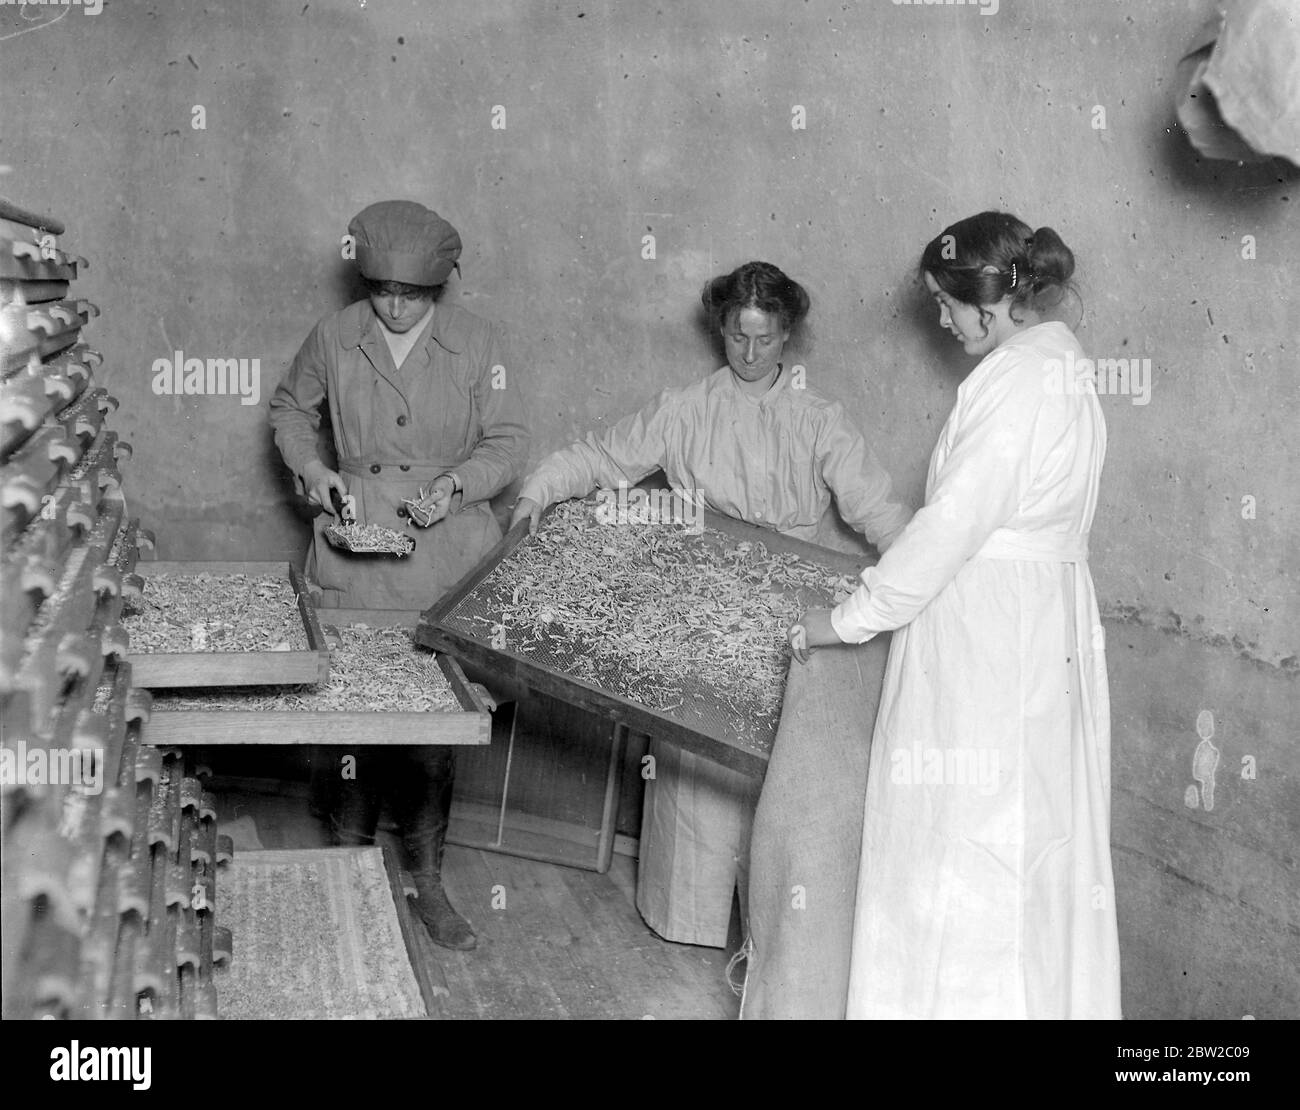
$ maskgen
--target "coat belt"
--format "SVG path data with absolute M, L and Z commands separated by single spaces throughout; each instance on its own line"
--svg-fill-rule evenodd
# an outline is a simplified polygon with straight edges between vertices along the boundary
M 973 557 L 1002 560 L 1072 563 L 1087 562 L 1089 533 L 1028 532 L 1002 528 L 994 531 Z
M 448 463 L 444 464 L 403 460 L 387 460 L 370 457 L 354 457 L 339 460 L 339 472 L 362 478 L 375 477 L 370 467 L 378 465 L 381 469 L 380 476 L 395 477 L 406 479 L 430 480 L 454 469 L 457 463 Z

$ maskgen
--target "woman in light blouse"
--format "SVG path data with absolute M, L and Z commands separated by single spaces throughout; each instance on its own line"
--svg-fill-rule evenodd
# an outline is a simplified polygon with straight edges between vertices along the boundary
M 545 459 L 524 484 L 511 523 L 528 518 L 534 531 L 546 505 L 620 483 L 634 484 L 662 468 L 671 486 L 716 512 L 815 543 L 827 535 L 827 512 L 833 498 L 842 519 L 883 551 L 908 522 L 910 511 L 892 499 L 890 478 L 840 405 L 807 388 L 801 367 L 797 373 L 782 360 L 786 343 L 810 308 L 806 291 L 769 262 L 750 262 L 706 284 L 702 301 L 724 341 L 727 364 L 692 386 L 667 389 L 602 434 L 593 434 Z M 640 846 L 637 905 L 653 931 L 671 941 L 725 947 L 734 891 L 740 882 L 743 903 L 750 828 L 759 783 L 665 742 L 654 741 L 655 776 L 648 781 Z

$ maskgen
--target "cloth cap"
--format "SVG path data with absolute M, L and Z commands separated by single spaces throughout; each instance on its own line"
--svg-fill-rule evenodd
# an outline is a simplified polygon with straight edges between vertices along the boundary
M 450 274 L 462 250 L 461 240 L 455 228 L 435 212 L 416 202 L 395 200 L 375 203 L 362 210 L 349 222 L 348 231 L 355 239 L 357 263 L 364 277 L 378 281 L 396 281 L 429 287 L 442 284 Z

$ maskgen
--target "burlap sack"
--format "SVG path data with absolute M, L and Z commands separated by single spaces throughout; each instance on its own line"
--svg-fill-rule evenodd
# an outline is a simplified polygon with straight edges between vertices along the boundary
M 818 649 L 806 664 L 791 663 L 778 734 L 756 812 L 750 850 L 749 916 L 750 944 L 741 1019 L 799 1018 L 842 1019 L 845 1015 L 868 758 L 890 639 L 884 634 L 862 645 Z

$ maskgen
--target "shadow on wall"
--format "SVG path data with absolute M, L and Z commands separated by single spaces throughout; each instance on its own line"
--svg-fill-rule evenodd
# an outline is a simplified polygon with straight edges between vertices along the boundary
M 1162 121 L 1153 118 L 1150 133 L 1160 135 L 1159 153 L 1173 183 L 1187 192 L 1199 194 L 1208 199 L 1230 202 L 1235 213 L 1247 218 L 1257 214 L 1273 216 L 1276 197 L 1272 191 L 1276 186 L 1300 182 L 1300 169 L 1281 157 L 1254 163 L 1238 163 L 1206 158 L 1192 147 L 1173 114 L 1169 113 Z

